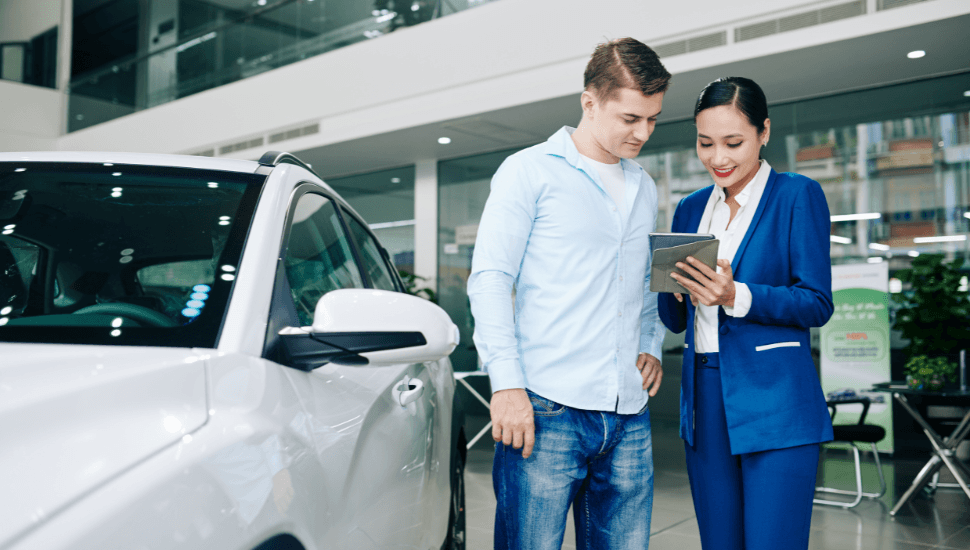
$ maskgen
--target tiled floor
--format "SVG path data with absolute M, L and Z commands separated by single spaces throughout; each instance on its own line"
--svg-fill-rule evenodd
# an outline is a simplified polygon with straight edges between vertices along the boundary
M 886 495 L 878 500 L 866 500 L 852 510 L 816 505 L 813 514 L 810 548 L 814 550 L 882 549 L 891 550 L 970 549 L 970 500 L 958 489 L 938 489 L 932 497 L 920 495 L 893 519 L 888 512 L 922 466 L 922 461 L 883 461 L 889 489 Z M 692 550 L 701 548 L 684 462 L 683 446 L 674 423 L 654 421 L 653 430 L 655 462 L 655 493 L 650 550 Z M 470 450 L 466 472 L 467 550 L 491 549 L 495 501 L 491 485 L 491 443 L 488 437 Z M 820 464 L 820 482 L 851 489 L 852 466 L 845 454 L 833 450 Z M 879 486 L 871 462 L 864 465 L 864 479 L 868 489 Z M 575 540 L 570 519 L 563 548 L 575 549 Z

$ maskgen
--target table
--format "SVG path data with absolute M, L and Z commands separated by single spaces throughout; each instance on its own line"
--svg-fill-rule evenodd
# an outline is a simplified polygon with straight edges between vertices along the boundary
M 970 390 L 950 389 L 945 388 L 939 391 L 917 390 L 909 388 L 904 382 L 885 382 L 876 384 L 871 391 L 891 393 L 895 399 L 913 418 L 920 426 L 933 447 L 933 454 L 906 491 L 890 512 L 893 516 L 919 491 L 929 483 L 942 467 L 946 466 L 956 479 L 958 485 L 970 499 L 970 473 L 955 455 L 955 449 L 970 433 L 970 409 L 949 437 L 941 437 L 936 432 L 909 402 L 906 397 L 937 398 L 955 397 L 965 399 L 970 403 Z
M 486 372 L 482 371 L 468 371 L 466 372 L 454 372 L 454 376 L 455 380 L 465 386 L 471 394 L 475 397 L 490 411 L 490 403 L 465 380 L 469 376 L 488 376 Z M 466 449 L 471 449 L 473 445 L 489 431 L 491 430 L 492 424 L 491 420 L 477 433 L 467 444 Z

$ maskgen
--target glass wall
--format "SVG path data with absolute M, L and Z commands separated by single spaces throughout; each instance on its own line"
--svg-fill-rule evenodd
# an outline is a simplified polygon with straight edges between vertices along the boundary
M 415 245 L 414 226 L 415 222 L 414 204 L 415 171 L 413 166 L 393 169 L 346 177 L 326 179 L 326 183 L 341 195 L 368 223 L 390 255 L 395 265 L 398 269 L 407 273 L 414 273 L 414 255 Z
M 770 110 L 772 136 L 764 156 L 777 172 L 794 171 L 820 181 L 832 214 L 832 263 L 888 262 L 891 274 L 910 265 L 912 258 L 922 253 L 944 253 L 951 258 L 970 258 L 970 85 L 967 73 L 953 76 L 773 106 Z M 462 343 L 470 343 L 473 327 L 465 291 L 477 226 L 488 195 L 490 177 L 512 150 L 439 163 L 439 288 L 441 304 L 461 328 Z M 710 177 L 696 156 L 694 123 L 690 120 L 660 124 L 637 160 L 657 182 L 660 202 L 658 230 L 668 231 L 677 202 L 690 193 L 713 184 Z M 476 370 L 478 361 L 472 345 L 451 356 L 458 370 Z
M 474 326 L 466 290 L 467 282 L 471 269 L 471 261 L 478 226 L 489 192 L 491 178 L 505 158 L 517 150 L 516 149 L 439 162 L 438 179 L 439 184 L 438 289 L 439 305 L 447 311 L 460 331 L 460 346 L 450 355 L 455 371 L 473 371 L 478 369 L 478 358 L 472 338 Z
M 73 60 L 68 129 L 74 131 L 254 75 L 342 47 L 482 4 L 490 0 L 149 0 L 141 2 L 126 0 L 74 0 Z

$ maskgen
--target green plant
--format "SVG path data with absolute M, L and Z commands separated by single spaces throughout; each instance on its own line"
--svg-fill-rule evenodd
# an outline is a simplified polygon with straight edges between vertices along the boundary
M 425 278 L 399 269 L 399 274 L 405 286 L 405 291 L 410 294 L 424 298 L 434 303 L 437 303 L 437 295 L 432 289 L 424 287 L 418 289 L 418 282 L 428 280 Z
M 942 254 L 923 254 L 912 260 L 911 269 L 899 271 L 896 275 L 900 280 L 911 284 L 911 290 L 895 294 L 893 298 L 904 306 L 896 312 L 895 328 L 910 342 L 905 349 L 912 358 L 923 355 L 931 357 L 956 353 L 970 342 L 970 292 L 961 289 L 961 279 L 965 276 L 960 270 L 964 260 L 959 258 L 947 264 Z
M 928 382 L 934 378 L 938 378 L 940 382 L 944 382 L 948 380 L 952 382 L 956 380 L 955 374 L 957 369 L 957 364 L 949 361 L 944 357 L 935 357 L 931 358 L 925 355 L 912 356 L 904 367 L 904 372 L 912 378 L 918 381 Z

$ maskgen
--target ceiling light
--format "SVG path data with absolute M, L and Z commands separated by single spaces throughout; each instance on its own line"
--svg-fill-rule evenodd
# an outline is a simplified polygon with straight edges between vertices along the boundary
M 446 145 L 451 143 L 451 138 L 447 137 L 442 137 L 438 138 L 438 143 L 441 144 Z
M 116 328 L 117 329 L 112 330 L 110 334 L 113 337 L 117 337 L 121 335 L 122 333 L 122 331 L 121 330 Z
M 235 279 L 235 275 L 228 273 L 224 273 L 221 275 L 221 279 L 227 281 L 231 281 Z
M 208 182 L 207 186 L 210 188 L 218 188 L 219 184 L 216 182 Z
M 946 236 L 924 237 L 914 238 L 913 241 L 918 244 L 925 243 L 954 242 L 967 241 L 967 235 L 955 235 L 953 236 Z
M 914 251 L 910 251 L 906 254 L 911 257 L 918 257 L 920 254 L 920 252 L 913 250 Z
M 966 97 L 970 97 L 970 90 L 967 90 L 963 92 L 963 95 Z
M 842 244 L 851 244 L 852 240 L 850 238 L 839 236 L 834 235 L 830 235 L 830 240 L 835 243 Z
M 10 230 L 15 229 L 16 225 L 17 224 L 10 224 L 5 226 L 4 225 L 4 230 Z
M 831 216 L 831 221 L 834 222 L 851 221 L 875 219 L 879 219 L 882 215 L 879 213 L 856 213 L 858 214 L 837 215 Z
M 868 246 L 870 249 L 884 251 L 890 250 L 890 246 L 878 243 L 870 243 Z
M 104 165 L 103 166 L 109 167 L 114 165 L 114 164 L 110 162 L 106 162 L 102 164 Z
M 9 318 L 7 317 L 4 317 L 0 318 L 0 326 L 4 326 L 5 325 L 9 322 Z
M 881 263 L 885 260 L 881 257 L 871 257 L 867 259 L 867 263 L 873 264 L 877 263 Z
M 402 180 L 398 177 L 394 177 L 390 179 L 391 183 L 400 183 L 401 181 Z
M 15 172 L 22 172 L 26 171 L 26 168 L 19 168 L 15 169 Z
M 916 59 L 924 57 L 927 53 L 923 50 L 915 50 L 915 51 L 908 52 L 907 57 L 911 59 Z
M 966 212 L 962 215 L 965 217 L 969 219 L 970 219 L 970 212 Z
M 4 315 L 5 316 L 10 314 L 13 310 L 12 306 L 7 306 L 0 310 L 0 315 Z

